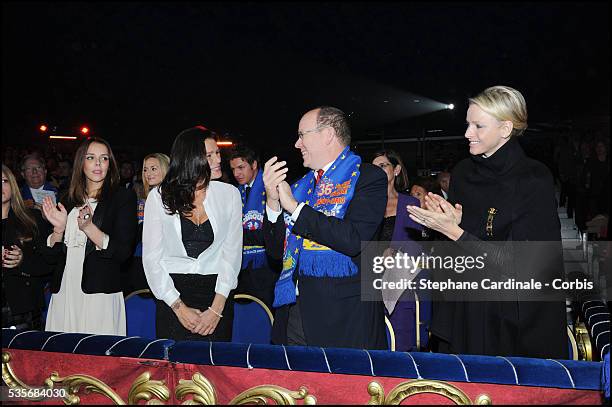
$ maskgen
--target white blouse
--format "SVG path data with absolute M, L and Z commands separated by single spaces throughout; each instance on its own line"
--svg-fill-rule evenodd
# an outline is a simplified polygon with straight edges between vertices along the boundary
M 204 202 L 204 208 L 209 218 L 214 234 L 214 242 L 195 259 L 188 256 L 182 241 L 180 214 L 169 215 L 164 208 L 159 190 L 156 188 L 150 192 L 145 204 L 142 245 L 142 258 L 145 274 L 150 288 L 155 297 L 163 301 L 170 306 L 179 298 L 180 294 L 175 288 L 169 273 L 184 274 L 200 274 L 205 275 L 218 274 L 215 291 L 227 298 L 230 291 L 237 287 L 237 278 L 241 268 L 243 236 L 242 221 L 242 204 L 239 190 L 232 185 L 216 181 L 210 181 Z

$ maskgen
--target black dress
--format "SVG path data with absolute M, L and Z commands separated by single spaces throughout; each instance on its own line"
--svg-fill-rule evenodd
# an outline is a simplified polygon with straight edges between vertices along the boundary
M 176 340 L 200 340 L 222 342 L 231 342 L 233 317 L 233 291 L 231 291 L 226 301 L 222 312 L 223 316 L 212 334 L 204 336 L 187 330 L 180 322 L 172 309 L 164 301 L 156 300 L 156 338 L 170 338 Z M 181 293 L 181 299 L 186 306 L 205 311 L 212 305 L 214 299 L 217 274 L 204 275 L 198 274 L 170 274 L 175 287 Z M 181 216 L 181 226 L 182 240 L 188 257 L 196 258 L 214 242 L 214 233 L 209 220 L 198 225 Z
M 460 226 L 465 231 L 459 240 L 484 245 L 488 241 L 535 241 L 558 242 L 553 244 L 555 251 L 554 256 L 547 258 L 546 279 L 563 278 L 563 265 L 560 229 L 552 175 L 544 165 L 526 156 L 518 141 L 513 138 L 488 158 L 473 156 L 460 162 L 452 173 L 449 194 L 449 202 L 463 204 L 463 216 Z M 439 352 L 464 354 L 501 355 L 564 359 L 568 357 L 565 305 L 565 301 L 538 302 L 534 301 L 478 302 L 434 302 L 432 332 Z M 489 208 L 496 208 L 492 232 L 487 233 L 487 221 Z M 498 252 L 500 260 L 508 256 Z M 520 269 L 513 265 L 514 272 L 521 273 Z
M 394 214 L 393 216 L 389 216 L 384 218 L 380 232 L 377 241 L 386 241 L 390 242 L 392 239 L 394 229 L 395 225 L 396 217 Z

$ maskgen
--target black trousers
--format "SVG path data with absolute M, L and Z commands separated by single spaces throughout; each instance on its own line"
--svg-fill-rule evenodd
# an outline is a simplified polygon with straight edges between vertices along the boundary
M 269 267 L 264 267 L 257 269 L 253 269 L 249 266 L 248 268 L 241 270 L 241 271 L 238 277 L 238 284 L 236 290 L 235 290 L 237 294 L 249 294 L 263 301 L 274 314 L 273 302 L 274 300 L 274 291 L 276 282 L 280 274 Z
M 297 302 L 296 303 L 289 305 L 288 313 L 289 313 L 287 328 L 287 345 L 307 346 L 305 335 L 303 329 L 301 314 L 299 307 L 299 303 Z M 299 302 L 299 297 L 295 300 Z
M 192 333 L 182 325 L 172 309 L 162 301 L 156 300 L 156 338 L 165 338 L 179 340 L 227 342 L 231 341 L 234 309 L 233 291 L 231 291 L 226 301 L 221 318 L 215 330 L 212 334 L 204 336 Z M 215 286 L 218 275 L 180 274 L 170 274 L 176 288 L 180 293 L 181 300 L 189 307 L 205 311 L 211 306 L 215 296 Z

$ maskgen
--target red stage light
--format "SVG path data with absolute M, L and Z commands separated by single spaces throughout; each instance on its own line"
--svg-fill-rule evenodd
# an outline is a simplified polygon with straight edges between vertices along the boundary
M 43 132 L 47 131 L 47 126 L 45 125 L 41 125 L 39 128 L 41 132 Z
M 80 131 L 81 131 L 82 134 L 87 134 L 89 131 L 88 127 L 82 127 Z

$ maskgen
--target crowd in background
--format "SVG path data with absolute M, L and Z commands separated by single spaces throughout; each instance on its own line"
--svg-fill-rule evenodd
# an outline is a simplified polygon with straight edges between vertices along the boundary
M 577 135 L 565 134 L 556 139 L 556 145 L 551 146 L 552 160 L 542 160 L 550 166 L 560 192 L 558 206 L 566 208 L 568 217 L 574 218 L 579 231 L 593 232 L 595 238 L 606 239 L 609 213 L 609 168 L 608 145 L 603 139 L 581 137 Z M 72 169 L 75 159 L 72 154 L 54 152 L 50 146 L 46 148 L 2 145 L 3 173 L 3 209 L 5 204 L 4 194 L 5 175 L 9 172 L 21 194 L 24 208 L 35 214 L 39 237 L 46 236 L 55 226 L 42 214 L 43 198 L 47 197 L 55 202 L 63 201 L 70 192 Z M 43 287 L 53 285 L 51 269 L 41 263 L 22 261 L 21 257 L 44 244 L 35 236 L 30 235 L 25 241 L 31 243 L 31 248 L 21 239 L 22 254 L 12 251 L 13 243 L 7 235 L 10 228 L 5 227 L 5 211 L 3 210 L 3 250 L 3 278 L 3 302 L 3 327 L 14 326 L 42 329 L 41 315 L 44 305 L 41 295 Z M 134 214 L 139 224 L 129 258 L 121 266 L 121 288 L 124 295 L 143 288 L 149 288 L 142 266 L 142 225 L 145 201 L 151 188 L 160 184 L 169 166 L 169 157 L 161 153 L 151 153 L 141 160 L 126 152 L 116 153 L 117 184 L 120 188 L 134 192 L 137 200 L 137 210 Z M 369 160 L 386 171 L 392 180 L 389 195 L 389 203 L 393 203 L 393 190 L 414 197 L 423 208 L 427 192 L 433 192 L 447 199 L 451 168 L 440 168 L 430 171 L 431 176 L 419 176 L 408 174 L 399 155 L 391 150 L 382 150 Z M 212 177 L 237 185 L 230 168 L 231 153 L 222 158 L 221 172 Z M 26 307 L 11 310 L 7 301 L 17 293 L 34 297 L 27 305 L 20 299 L 14 307 Z M 440 238 L 440 233 L 422 227 L 422 238 L 428 240 Z M 10 274 L 21 264 L 21 279 Z M 396 209 L 388 207 L 386 218 Z
M 535 157 L 547 165 L 553 174 L 560 193 L 559 198 L 559 207 L 565 207 L 569 218 L 574 218 L 577 226 L 582 231 L 588 231 L 587 223 L 599 215 L 607 217 L 609 209 L 609 170 L 608 141 L 590 131 L 570 133 L 566 131 L 554 138 L 554 144 L 548 148 L 535 148 L 529 151 L 531 156 Z M 24 170 L 24 157 L 38 157 L 43 168 L 45 186 L 56 189 L 58 197 L 66 193 L 69 185 L 74 153 L 69 154 L 57 152 L 49 145 L 44 148 L 31 146 L 15 146 L 4 144 L 2 148 L 2 163 L 12 170 L 20 188 L 27 184 L 28 175 Z M 405 190 L 413 196 L 422 197 L 424 191 L 440 192 L 446 197 L 452 162 L 431 170 L 432 176 L 426 177 L 408 174 L 410 182 Z M 143 161 L 129 152 L 118 152 L 117 157 L 122 185 L 135 191 L 139 199 L 144 199 L 145 195 L 143 176 Z M 236 184 L 230 170 L 228 161 L 224 158 L 222 180 Z M 25 203 L 30 207 L 30 201 Z

